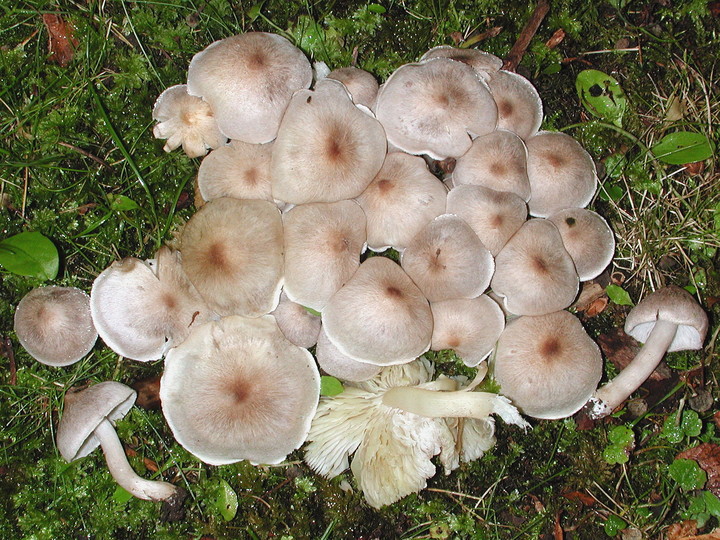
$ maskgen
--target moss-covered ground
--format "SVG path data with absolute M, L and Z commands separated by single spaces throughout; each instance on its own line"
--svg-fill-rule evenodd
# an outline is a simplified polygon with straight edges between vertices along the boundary
M 0 538 L 77 538 L 531 538 L 674 537 L 672 525 L 694 519 L 695 532 L 707 533 L 720 524 L 717 476 L 720 464 L 706 456 L 687 462 L 674 460 L 680 452 L 706 442 L 710 450 L 720 443 L 717 411 L 718 247 L 720 240 L 720 183 L 714 156 L 685 168 L 656 161 L 647 149 L 669 132 L 684 130 L 702 134 L 719 144 L 720 96 L 718 85 L 720 25 L 718 1 L 555 0 L 517 70 L 536 84 L 545 106 L 545 128 L 565 131 L 580 140 L 603 170 L 600 193 L 591 206 L 608 219 L 619 240 L 613 268 L 623 273 L 608 306 L 599 316 L 583 319 L 594 338 L 621 326 L 628 309 L 619 292 L 626 291 L 634 302 L 659 285 L 672 283 L 692 290 L 708 312 L 712 324 L 704 349 L 692 354 L 676 353 L 667 358 L 675 378 L 644 391 L 650 403 L 581 430 L 574 420 L 536 421 L 528 433 L 498 423 L 498 444 L 482 459 L 430 480 L 428 489 L 378 511 L 367 507 L 348 474 L 329 481 L 313 475 L 297 453 L 278 467 L 254 467 L 246 463 L 216 467 L 201 463 L 175 442 L 159 410 L 135 408 L 117 425 L 134 467 L 146 477 L 165 477 L 189 490 L 183 519 L 164 520 L 161 505 L 129 498 L 108 475 L 99 452 L 69 465 L 60 457 L 53 440 L 64 392 L 74 385 L 112 379 L 130 384 L 160 375 L 162 364 L 128 362 L 100 344 L 83 360 L 70 368 L 49 368 L 34 361 L 19 345 L 11 329 L 15 304 L 33 287 L 50 283 L 89 289 L 94 277 L 113 261 L 125 256 L 148 257 L 192 214 L 192 185 L 199 163 L 178 151 L 167 154 L 152 136 L 152 104 L 165 87 L 184 82 L 191 56 L 215 40 L 244 31 L 261 30 L 285 34 L 313 59 L 325 61 L 332 69 L 355 63 L 383 80 L 396 68 L 438 44 L 469 44 L 496 28 L 474 46 L 505 57 L 535 6 L 515 0 L 304 1 L 148 0 L 134 2 L 17 0 L 0 5 L 0 240 L 24 231 L 37 231 L 50 238 L 60 251 L 60 272 L 51 282 L 0 270 L 0 333 L 10 341 L 0 361 Z M 614 76 L 627 96 L 627 109 L 619 124 L 596 119 L 581 103 L 574 83 L 579 72 L 592 68 Z M 61 15 L 77 42 L 65 66 L 49 53 L 49 33 L 43 15 Z M 452 356 L 438 354 L 446 373 L 456 369 Z M 562 29 L 564 36 L 556 46 L 547 42 Z

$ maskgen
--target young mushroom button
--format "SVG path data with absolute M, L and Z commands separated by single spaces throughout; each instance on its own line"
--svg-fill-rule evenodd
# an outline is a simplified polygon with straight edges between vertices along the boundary
M 636 356 L 622 372 L 596 392 L 589 402 L 589 415 L 594 418 L 601 418 L 608 415 L 616 408 L 647 379 L 660 362 L 666 352 L 685 350 L 696 350 L 701 348 L 708 328 L 708 320 L 707 315 L 702 308 L 688 292 L 676 286 L 668 286 L 653 292 L 635 306 L 627 316 L 625 324 L 625 332 L 645 344 Z
M 161 501 L 183 497 L 183 490 L 167 482 L 146 480 L 138 476 L 128 463 L 123 447 L 115 431 L 114 422 L 124 416 L 134 404 L 137 392 L 122 384 L 112 381 L 106 381 L 79 391 L 70 391 L 65 395 L 63 415 L 58 426 L 56 439 L 58 450 L 66 461 L 70 462 L 84 457 L 93 451 L 98 445 L 102 447 L 110 473 L 119 485 L 135 497 L 146 500 Z

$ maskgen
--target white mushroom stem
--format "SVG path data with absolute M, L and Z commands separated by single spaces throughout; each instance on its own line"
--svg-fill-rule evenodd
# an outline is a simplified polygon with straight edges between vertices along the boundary
M 159 501 L 165 500 L 177 494 L 179 488 L 167 482 L 147 480 L 137 475 L 128 462 L 121 442 L 118 437 L 115 429 L 109 420 L 105 419 L 98 426 L 94 432 L 104 452 L 109 471 L 118 484 L 135 497 L 146 500 Z
M 525 427 L 529 427 L 508 399 L 497 394 L 485 392 L 447 391 L 438 391 L 415 387 L 394 387 L 385 392 L 382 399 L 384 405 L 401 409 L 405 411 L 419 415 L 433 418 L 442 417 L 468 418 L 483 419 L 494 413 L 498 414 L 505 422 Z
M 643 346 L 633 360 L 614 378 L 602 387 L 597 390 L 595 394 L 590 400 L 589 417 L 597 419 L 608 415 L 621 404 L 651 375 L 666 353 L 675 336 L 677 329 L 677 324 L 660 319 L 655 324 Z

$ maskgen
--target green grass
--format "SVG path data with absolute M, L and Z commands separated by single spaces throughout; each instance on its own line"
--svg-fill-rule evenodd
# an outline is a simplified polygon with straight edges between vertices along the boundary
M 70 368 L 53 369 L 34 362 L 18 344 L 12 331 L 14 306 L 39 280 L 2 272 L 0 287 L 1 332 L 13 339 L 18 380 L 12 385 L 9 359 L 3 357 L 0 386 L 0 535 L 4 538 L 182 538 L 199 537 L 262 538 L 286 536 L 297 538 L 524 538 L 551 535 L 556 522 L 566 529 L 566 538 L 601 538 L 624 523 L 653 538 L 684 518 L 701 519 L 700 490 L 683 490 L 667 470 L 677 453 L 701 442 L 720 443 L 711 409 L 698 413 L 702 432 L 672 441 L 662 435 L 666 419 L 688 409 L 691 387 L 668 388 L 666 400 L 636 419 L 613 418 L 589 431 L 578 431 L 573 421 L 537 422 L 530 433 L 498 424 L 498 445 L 482 459 L 430 480 L 429 489 L 376 512 L 364 504 L 348 473 L 330 481 L 317 477 L 302 463 L 299 451 L 278 467 L 254 467 L 244 463 L 213 468 L 198 461 L 175 442 L 160 412 L 135 408 L 117 427 L 126 445 L 137 453 L 130 461 L 143 476 L 161 475 L 189 490 L 184 520 L 163 522 L 160 505 L 126 498 L 106 472 L 99 452 L 72 464 L 65 463 L 54 446 L 54 432 L 65 391 L 74 385 L 114 378 L 128 384 L 161 373 L 162 364 L 127 362 L 99 344 L 88 357 Z M 199 163 L 177 152 L 166 154 L 151 132 L 153 102 L 164 88 L 183 82 L 190 58 L 214 40 L 248 30 L 276 31 L 292 38 L 310 56 L 337 68 L 353 61 L 383 79 L 402 63 L 413 61 L 428 48 L 502 26 L 502 32 L 476 46 L 504 57 L 532 9 L 521 2 L 420 0 L 407 2 L 304 1 L 295 3 L 206 1 L 83 2 L 28 0 L 0 9 L 0 238 L 31 229 L 50 237 L 61 252 L 61 271 L 53 283 L 89 289 L 94 277 L 113 261 L 126 256 L 149 257 L 194 211 L 179 202 L 192 197 L 192 185 Z M 703 302 L 720 294 L 717 247 L 720 242 L 720 184 L 714 158 L 696 175 L 657 162 L 644 150 L 673 128 L 700 131 L 718 144 L 718 20 L 705 12 L 706 1 L 691 1 L 670 7 L 614 0 L 593 6 L 576 0 L 556 1 L 519 69 L 535 82 L 546 108 L 546 128 L 568 130 L 607 168 L 623 155 L 622 166 L 602 182 L 602 189 L 619 195 L 597 199 L 592 207 L 608 219 L 619 240 L 615 264 L 628 278 L 623 285 L 636 301 L 652 288 L 668 283 L 692 287 Z M 614 74 L 626 92 L 630 107 L 622 126 L 629 137 L 591 121 L 576 96 L 574 83 L 577 72 L 590 67 Z M 59 13 L 73 24 L 79 43 L 73 60 L 66 68 L 49 61 L 42 13 Z M 672 356 L 673 365 L 688 368 L 704 365 L 706 387 L 717 399 L 717 306 L 713 307 L 707 349 L 696 354 Z M 603 456 L 614 425 L 629 425 L 635 438 L 626 463 L 610 463 Z M 612 305 L 600 318 L 587 322 L 594 336 L 622 323 L 627 307 Z M 221 479 L 238 495 L 237 516 L 225 522 L 217 506 Z M 137 202 L 138 209 L 122 211 L 112 205 L 119 194 Z M 566 39 L 554 50 L 544 44 L 559 27 L 566 31 Z M 684 117 L 667 120 L 673 101 L 683 103 Z M 717 514 L 707 511 L 706 532 L 719 525 Z M 437 355 L 447 373 L 456 368 L 445 353 Z M 615 44 L 641 48 L 637 51 L 613 52 Z

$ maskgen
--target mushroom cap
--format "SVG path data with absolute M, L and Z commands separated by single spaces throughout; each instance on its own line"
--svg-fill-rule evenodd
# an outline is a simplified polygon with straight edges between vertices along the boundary
M 590 210 L 579 208 L 563 209 L 549 216 L 548 220 L 553 222 L 559 230 L 565 248 L 573 259 L 580 281 L 588 281 L 598 276 L 609 265 L 613 258 L 615 249 L 615 240 L 612 231 L 605 220 L 598 214 Z
M 291 300 L 318 311 L 322 310 L 329 299 L 355 272 L 360 264 L 360 255 L 365 249 L 367 239 L 365 214 L 358 204 L 350 199 L 331 203 L 311 203 L 295 206 L 283 215 L 285 264 L 284 269 L 284 291 Z
M 403 250 L 417 233 L 428 223 L 445 212 L 447 193 L 445 186 L 428 169 L 423 159 L 400 152 L 392 152 L 387 155 L 382 167 L 371 183 L 356 199 L 365 213 L 367 220 L 367 243 L 369 248 L 379 252 L 390 246 L 398 250 Z
M 509 131 L 499 129 L 489 134 L 478 137 L 474 140 L 468 152 L 459 158 L 452 173 L 452 184 L 456 187 L 463 184 L 481 185 L 497 191 L 514 193 L 526 201 L 530 200 L 531 192 L 527 171 L 527 149 L 522 140 L 515 134 Z
M 708 318 L 706 313 L 690 293 L 679 287 L 671 285 L 659 289 L 648 295 L 642 300 L 628 313 L 625 323 L 625 332 L 644 344 L 658 319 L 678 324 L 675 337 L 666 351 L 670 352 L 681 350 L 694 350 L 701 349 L 708 329 Z
M 220 465 L 246 460 L 256 463 L 277 464 L 305 441 L 319 399 L 320 377 L 312 355 L 305 349 L 295 346 L 284 337 L 271 315 L 250 320 L 236 315 L 196 327 L 186 341 L 168 353 L 161 382 L 160 393 L 164 415 L 177 441 L 185 448 L 207 464 Z
M 289 299 L 285 293 L 281 293 L 279 304 L 271 314 L 275 317 L 277 323 L 284 336 L 292 343 L 300 347 L 309 348 L 316 345 L 320 331 L 321 325 L 321 319 L 319 315 L 311 313 L 303 306 Z
M 283 232 L 280 212 L 272 202 L 257 200 L 242 200 L 227 197 L 215 199 L 206 204 L 192 216 L 183 229 L 179 244 L 185 272 L 210 307 L 222 316 L 236 314 L 248 317 L 255 317 L 269 313 L 278 305 L 282 282 L 283 264 Z
M 339 349 L 329 340 L 321 325 L 320 333 L 318 337 L 316 349 L 316 357 L 318 364 L 323 371 L 329 375 L 345 381 L 359 382 L 368 380 L 376 376 L 383 368 L 381 366 L 353 359 L 341 353 Z
M 272 143 L 258 145 L 235 140 L 213 151 L 203 159 L 198 170 L 197 181 L 198 189 L 204 201 L 208 201 L 222 197 L 231 197 L 239 199 L 256 199 L 273 201 L 271 188 L 270 163 L 272 152 Z
M 209 148 L 217 148 L 225 143 L 226 138 L 220 131 L 210 106 L 200 98 L 187 94 L 187 85 L 182 84 L 170 87 L 161 93 L 154 105 L 152 117 L 158 122 L 153 129 L 153 136 L 160 139 L 167 139 L 164 149 L 168 153 L 181 145 L 187 156 L 193 158 L 205 155 Z
M 429 349 L 432 331 L 432 315 L 428 301 L 399 265 L 384 257 L 370 257 L 363 262 L 350 280 L 332 296 L 322 313 L 323 327 L 330 341 L 344 354 L 354 359 L 380 365 L 400 364 L 411 361 Z
M 449 157 L 460 157 L 470 148 L 472 136 L 479 136 L 492 132 L 497 126 L 497 107 L 487 86 L 469 65 L 446 58 L 434 58 L 420 63 L 407 64 L 397 69 L 380 88 L 375 110 L 378 119 L 386 130 L 388 142 L 410 154 L 426 154 L 435 159 L 442 160 Z
M 510 398 L 523 413 L 534 418 L 555 419 L 567 417 L 578 411 L 593 394 L 602 375 L 602 357 L 598 347 L 585 331 L 577 317 L 564 310 L 539 316 L 521 316 L 509 323 L 498 339 L 495 355 L 492 362 L 495 380 L 501 385 L 500 393 Z
M 486 81 L 490 73 L 500 70 L 503 64 L 502 59 L 490 53 L 476 49 L 466 49 L 454 47 L 446 45 L 441 45 L 432 48 L 428 51 L 420 58 L 420 62 L 433 58 L 442 57 L 465 63 L 469 65 Z
M 402 267 L 428 300 L 432 302 L 457 298 L 475 298 L 487 289 L 494 270 L 493 257 L 469 225 L 456 215 L 442 214 L 426 225 L 411 241 L 402 254 L 401 261 Z
M 58 450 L 65 460 L 69 462 L 87 456 L 101 443 L 93 433 L 100 422 L 107 419 L 114 425 L 115 421 L 122 418 L 132 407 L 136 398 L 136 391 L 123 384 L 113 381 L 106 381 L 91 386 L 83 390 L 70 390 L 65 394 L 63 413 L 57 428 L 56 441 Z
M 450 190 L 447 197 L 447 212 L 454 214 L 463 219 L 473 230 L 493 256 L 497 255 L 511 237 L 517 232 L 527 219 L 527 207 L 525 201 L 514 193 L 503 191 L 497 191 L 483 186 L 466 184 L 457 186 Z
M 275 138 L 282 117 L 293 93 L 298 90 L 308 88 L 312 81 L 312 67 L 302 51 L 285 38 L 275 34 L 260 32 L 249 32 L 216 41 L 194 56 L 188 68 L 187 83 L 189 94 L 201 97 L 211 106 L 221 132 L 229 138 L 252 143 L 267 143 Z
M 498 304 L 486 295 L 482 295 L 471 299 L 456 299 L 430 303 L 434 322 L 431 349 L 437 351 L 451 348 L 463 361 L 468 367 L 475 367 L 491 353 L 497 340 L 504 328 L 505 322 L 504 314 Z
M 564 248 L 560 234 L 553 223 L 544 219 L 531 219 L 524 224 L 506 244 L 495 258 L 495 273 L 491 282 L 491 287 L 496 294 L 503 296 L 506 308 L 512 313 L 519 315 L 539 315 L 561 310 L 571 305 L 579 290 L 579 281 L 572 258 Z
M 379 171 L 385 158 L 387 144 L 383 128 L 374 117 L 355 106 L 343 84 L 331 79 L 323 79 L 316 87 L 314 91 L 302 90 L 295 93 L 283 118 L 273 150 L 271 164 L 272 193 L 275 199 L 295 204 L 314 202 L 332 202 L 355 197 L 363 191 Z
M 95 344 L 98 335 L 93 323 L 90 310 L 90 297 L 82 290 L 72 287 L 47 286 L 33 289 L 20 300 L 14 314 L 14 330 L 20 343 L 32 357 L 43 364 L 55 366 L 65 366 L 73 364 L 88 354 Z
M 378 82 L 372 74 L 362 69 L 350 66 L 332 70 L 326 77 L 343 83 L 352 97 L 353 103 L 363 105 L 372 110 L 374 107 L 379 87 Z
M 499 70 L 490 73 L 487 79 L 487 83 L 497 104 L 498 114 L 498 128 L 509 130 L 517 134 L 520 138 L 525 139 L 537 133 L 541 125 L 543 116 L 543 108 L 541 99 L 535 87 L 524 77 L 514 72 Z
M 563 133 L 543 131 L 525 140 L 528 152 L 527 169 L 532 194 L 528 205 L 530 214 L 537 217 L 547 217 L 560 210 L 567 208 L 583 208 L 589 204 L 595 193 L 598 179 L 594 162 L 585 149 L 570 136 Z

